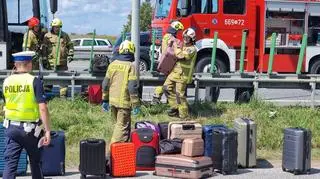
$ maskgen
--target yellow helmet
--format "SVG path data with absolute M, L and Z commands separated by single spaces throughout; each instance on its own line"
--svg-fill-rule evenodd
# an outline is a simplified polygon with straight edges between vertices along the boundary
M 123 41 L 120 45 L 119 50 L 119 54 L 124 54 L 133 53 L 131 54 L 135 53 L 135 47 L 134 43 L 128 40 Z
M 54 18 L 56 19 L 53 19 L 51 23 L 51 27 L 62 27 L 63 23 L 62 22 L 59 18 Z
M 184 28 L 183 24 L 181 22 L 177 21 L 173 21 L 170 25 L 171 27 L 178 31 L 179 30 L 183 30 Z

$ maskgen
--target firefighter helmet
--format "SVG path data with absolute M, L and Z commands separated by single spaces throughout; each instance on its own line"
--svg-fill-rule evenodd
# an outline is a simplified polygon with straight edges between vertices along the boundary
M 195 41 L 196 39 L 196 34 L 194 30 L 195 29 L 190 28 L 186 29 L 183 33 L 183 37 L 186 37 L 184 36 L 191 38 L 192 41 Z
M 33 17 L 29 19 L 28 22 L 28 27 L 31 28 L 36 27 L 34 26 L 39 26 L 40 22 L 38 18 L 37 17 Z
M 183 24 L 181 22 L 177 21 L 173 21 L 170 25 L 171 27 L 178 31 L 179 30 L 183 30 L 184 28 Z
M 51 23 L 51 27 L 62 27 L 63 23 L 62 22 L 59 18 L 54 18 L 56 19 L 53 19 Z
M 124 54 L 133 53 L 131 54 L 135 53 L 135 47 L 134 43 L 128 40 L 123 41 L 120 45 L 119 50 L 119 54 Z

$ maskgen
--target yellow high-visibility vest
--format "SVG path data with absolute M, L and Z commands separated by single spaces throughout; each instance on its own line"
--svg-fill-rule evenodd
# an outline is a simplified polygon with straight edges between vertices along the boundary
M 3 84 L 3 92 L 5 99 L 5 105 L 4 109 L 5 113 L 5 118 L 14 121 L 30 122 L 34 122 L 38 120 L 40 116 L 39 113 L 39 106 L 36 100 L 33 84 L 35 77 L 27 73 L 22 74 L 15 74 L 10 76 L 6 78 Z

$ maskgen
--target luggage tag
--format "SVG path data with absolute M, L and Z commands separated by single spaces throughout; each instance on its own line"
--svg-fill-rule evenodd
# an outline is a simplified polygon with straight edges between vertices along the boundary
M 37 125 L 35 129 L 34 135 L 37 139 L 38 138 L 43 129 L 43 125 Z
M 9 120 L 5 119 L 3 122 L 3 127 L 8 128 L 9 126 Z
M 41 148 L 43 145 L 45 138 L 46 137 L 42 137 L 39 141 L 38 144 L 38 148 Z

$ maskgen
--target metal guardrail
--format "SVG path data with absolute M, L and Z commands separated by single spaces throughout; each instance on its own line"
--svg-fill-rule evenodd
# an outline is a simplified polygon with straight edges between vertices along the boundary
M 302 74 L 303 75 L 291 74 L 278 74 L 244 73 L 225 73 L 219 74 L 199 73 L 195 73 L 193 83 L 188 87 L 195 88 L 195 101 L 199 100 L 199 89 L 207 87 L 235 88 L 254 88 L 255 94 L 253 95 L 258 96 L 258 88 L 283 89 L 304 89 L 311 90 L 311 106 L 314 107 L 316 103 L 315 98 L 315 93 L 316 89 L 320 89 L 320 75 Z M 75 85 L 80 85 L 101 84 L 103 80 L 104 76 L 93 76 L 88 72 L 79 72 L 75 71 L 65 72 L 44 71 L 43 74 L 44 85 L 71 85 L 71 97 L 74 98 L 75 90 Z M 140 81 L 142 86 L 151 86 L 162 85 L 165 79 L 163 74 L 146 72 L 141 74 Z M 0 83 L 2 83 L 5 78 L 11 74 L 11 71 L 0 71 Z M 34 71 L 35 76 L 38 71 Z

